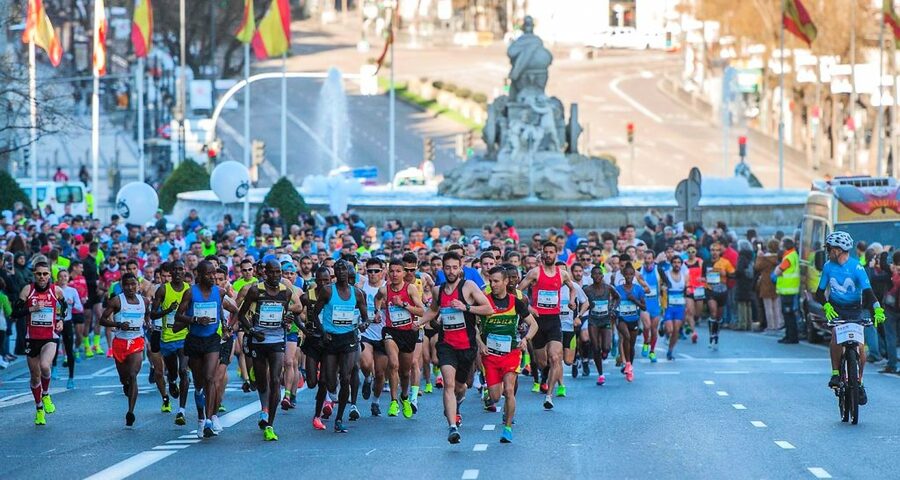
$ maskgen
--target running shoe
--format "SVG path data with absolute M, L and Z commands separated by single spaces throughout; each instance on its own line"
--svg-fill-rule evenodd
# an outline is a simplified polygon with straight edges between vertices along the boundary
M 432 383 L 426 383 L 426 384 L 423 390 L 424 393 L 429 394 L 433 392 L 433 387 Z
M 44 410 L 40 408 L 36 410 L 36 412 L 34 422 L 35 425 L 46 425 L 46 418 Z
M 531 391 L 534 393 L 539 393 L 541 389 L 541 385 L 539 383 L 535 382 L 534 381 Z
M 299 377 L 297 384 L 297 388 L 299 389 L 303 389 L 305 384 L 305 373 L 300 372 L 302 373 Z
M 269 416 L 267 412 L 262 411 L 259 413 L 258 420 L 258 425 L 259 429 L 264 430 L 267 425 L 268 427 L 268 422 Z
M 621 354 L 616 356 L 616 361 L 615 365 L 616 367 L 620 367 L 624 365 Z
M 66 387 L 68 390 L 75 389 L 75 383 L 74 378 L 69 378 L 67 381 L 67 385 Z
M 461 427 L 462 423 L 462 418 L 461 414 L 458 413 L 456 416 L 455 420 L 455 424 L 457 427 Z
M 105 353 L 103 349 L 100 344 L 99 337 L 93 346 L 95 354 L 99 355 L 103 355 Z
M 604 385 L 606 380 L 604 375 L 600 374 L 602 375 L 598 376 L 596 383 L 596 385 L 600 386 Z
M 512 443 L 512 428 L 509 426 L 504 426 L 501 436 L 500 441 L 502 443 Z
M 497 412 L 497 410 L 496 403 L 491 400 L 490 398 L 486 398 L 484 401 L 484 410 L 492 413 Z
M 281 406 L 282 410 L 289 410 L 291 407 L 290 399 L 289 396 L 285 395 L 281 402 Z
M 694 331 L 691 335 L 691 340 L 693 344 L 696 344 L 698 340 L 698 334 L 695 332 Z
M 833 389 L 838 388 L 841 386 L 841 377 L 838 375 L 832 375 L 828 383 L 828 387 Z
M 412 417 L 414 412 L 413 411 L 412 404 L 409 399 L 402 399 L 403 415 L 404 417 L 408 419 Z
M 112 358 L 112 351 L 110 348 L 110 350 L 106 352 L 106 358 Z M 100 353 L 102 352 L 98 352 L 98 354 Z
M 396 400 L 392 400 L 389 406 L 388 411 L 388 416 L 391 417 L 396 417 L 399 413 L 400 409 L 399 404 Z
M 249 393 L 251 390 L 250 382 L 244 381 L 241 388 L 244 393 Z
M 218 433 L 222 432 L 224 428 L 221 424 L 219 417 L 217 415 L 213 415 L 210 420 L 211 420 L 211 425 L 214 433 L 218 434 Z
M 163 400 L 161 407 L 161 412 L 166 413 L 172 412 L 172 408 L 170 404 L 170 400 L 169 397 L 164 397 Z
M 336 420 L 334 424 L 334 429 L 335 433 L 348 433 L 348 429 L 345 428 L 341 420 Z
M 278 437 L 275 433 L 273 427 L 269 426 L 267 426 L 264 431 L 264 440 L 267 441 L 277 441 Z
M 360 418 L 360 414 L 358 410 L 356 405 L 352 404 L 350 406 L 349 416 L 348 417 L 350 421 L 355 421 L 359 419 Z
M 148 384 L 153 385 L 155 382 L 155 369 L 151 366 L 148 376 Z
M 382 414 L 381 413 L 380 405 L 376 403 L 372 403 L 370 408 L 371 414 L 374 417 L 378 417 Z
M 94 353 L 90 347 L 89 347 L 85 349 L 85 357 L 88 359 L 93 358 L 94 354 Z
M 590 365 L 588 360 L 582 360 L 582 375 L 586 377 L 590 374 Z
M 564 385 L 558 385 L 556 391 L 556 396 L 559 397 L 566 397 L 566 386 Z
M 322 414 L 322 418 L 326 420 L 329 419 L 330 416 L 333 412 L 333 402 L 326 400 L 323 405 Z
M 657 356 L 655 352 L 651 351 L 649 354 L 649 358 L 651 363 L 657 363 Z
M 223 405 L 220 405 L 217 410 L 218 413 L 223 413 L 227 412 L 227 408 Z
M 547 396 L 544 401 L 543 406 L 545 410 L 549 410 L 553 409 L 554 404 L 553 406 L 552 398 L 551 396 Z
M 417 414 L 418 410 L 417 401 L 417 397 L 413 397 L 410 399 L 410 403 L 412 410 L 412 414 Z
M 206 420 L 199 420 L 198 423 L 198 427 L 196 431 L 196 433 L 197 437 L 201 439 L 211 437 L 212 435 L 211 430 L 210 428 L 210 433 L 207 437 L 205 430 L 206 424 Z
M 573 378 L 577 378 L 579 372 L 579 368 L 578 367 L 577 362 L 573 362 L 571 366 L 571 374 Z
M 461 436 L 459 432 L 458 427 L 454 426 L 449 426 L 448 442 L 452 444 L 458 444 L 461 440 Z
M 632 364 L 629 362 L 630 363 L 626 363 L 625 370 L 625 377 L 626 381 L 631 382 L 633 381 L 634 377 Z
M 549 388 L 548 384 L 544 383 L 541 383 L 540 388 L 540 393 L 546 394 L 549 392 Z
M 325 430 L 326 428 L 320 417 L 314 417 L 312 424 L 315 430 Z
M 175 417 L 174 422 L 177 425 L 182 426 L 186 425 L 186 420 L 183 412 L 178 412 Z
M 867 396 L 865 388 L 862 384 L 859 385 L 858 394 L 858 404 L 862 406 L 867 404 Z
M 644 345 L 643 343 L 641 355 L 646 358 L 647 357 L 648 357 L 650 345 L 645 343 Z
M 175 398 L 179 398 L 179 393 L 180 393 L 178 384 L 174 382 L 169 382 L 169 393 L 171 397 Z
M 362 396 L 364 400 L 368 400 L 370 398 L 372 391 L 372 381 L 371 377 L 366 376 L 364 380 L 362 387 Z
M 521 374 L 524 376 L 531 376 L 531 369 L 530 364 L 526 364 L 522 369 Z
M 441 389 L 443 388 L 443 380 L 441 376 L 438 376 L 435 381 L 435 386 L 436 388 Z
M 55 413 L 56 409 L 49 394 L 42 396 L 42 402 L 44 411 L 48 414 Z
M 674 361 L 675 359 L 673 352 L 670 350 L 671 351 L 667 351 L 666 357 L 668 361 Z

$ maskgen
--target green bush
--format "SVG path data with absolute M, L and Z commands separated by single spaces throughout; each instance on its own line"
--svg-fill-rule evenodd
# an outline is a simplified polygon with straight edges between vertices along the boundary
M 445 85 L 443 81 L 438 80 L 433 82 L 432 81 L 432 86 L 436 89 L 440 90 L 444 88 Z
M 444 86 L 443 90 L 444 90 L 450 93 L 455 93 L 458 89 L 458 88 L 455 84 L 449 83 Z
M 466 99 L 470 98 L 472 96 L 472 92 L 470 89 L 466 88 L 460 88 L 456 93 L 456 94 L 459 98 Z
M 180 163 L 180 164 L 165 181 L 159 191 L 159 203 L 162 210 L 167 213 L 171 213 L 177 200 L 177 195 L 183 192 L 210 189 L 210 178 L 209 174 L 203 166 L 191 160 L 187 160 Z
M 14 202 L 20 202 L 27 207 L 31 205 L 30 195 L 30 191 L 27 193 L 21 189 L 17 182 L 6 170 L 0 172 L 0 210 L 13 210 Z
M 286 225 L 299 224 L 298 216 L 303 213 L 307 213 L 310 211 L 305 201 L 291 182 L 286 177 L 282 177 L 273 185 L 265 197 L 256 217 L 256 226 L 258 231 L 263 219 L 263 211 L 267 208 L 277 208 Z
M 472 96 L 472 100 L 477 103 L 482 104 L 486 104 L 487 102 L 487 97 L 485 94 L 481 93 L 474 93 Z

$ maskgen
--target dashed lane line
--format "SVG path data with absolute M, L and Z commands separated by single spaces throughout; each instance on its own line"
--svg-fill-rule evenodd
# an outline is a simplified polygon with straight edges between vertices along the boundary
M 783 449 L 795 449 L 796 447 L 790 443 L 786 441 L 782 440 L 777 440 L 775 441 L 776 445 L 777 445 Z
M 754 427 L 759 428 L 766 428 L 767 426 L 764 422 L 756 420 L 752 421 L 751 422 L 751 423 Z
M 478 478 L 479 474 L 479 470 L 475 469 L 468 469 L 463 472 L 461 479 L 464 480 L 475 480 Z
M 484 425 L 482 430 L 485 431 L 491 431 L 495 430 L 496 425 L 492 424 L 488 424 Z
M 473 448 L 473 451 L 478 452 L 486 451 L 489 445 L 485 444 L 475 444 Z
M 729 396 L 728 392 L 724 391 L 717 391 L 716 394 L 721 397 L 725 397 Z
M 833 478 L 827 471 L 820 467 L 809 467 L 807 470 L 814 475 L 817 479 L 828 479 Z
M 736 404 L 732 404 L 733 408 L 737 410 L 745 410 L 748 408 L 744 405 L 739 403 L 734 403 Z

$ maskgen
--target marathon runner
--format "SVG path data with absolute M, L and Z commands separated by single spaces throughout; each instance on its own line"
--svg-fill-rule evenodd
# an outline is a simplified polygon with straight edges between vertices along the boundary
M 57 284 L 63 292 L 64 297 L 67 307 L 64 322 L 63 330 L 61 334 L 63 340 L 66 358 L 64 365 L 68 370 L 67 390 L 75 388 L 74 373 L 76 360 L 75 355 L 75 324 L 76 318 L 80 318 L 82 325 L 84 320 L 83 313 L 83 307 L 78 291 L 69 284 L 69 272 L 64 269 L 60 269 L 57 274 Z
M 281 409 L 286 410 L 296 407 L 296 400 L 298 385 L 302 378 L 299 369 L 298 343 L 299 339 L 299 331 L 298 323 L 292 322 L 286 335 L 283 378 L 283 383 L 285 391 L 284 396 L 281 401 Z M 292 260 L 286 259 L 281 262 L 282 275 L 283 279 L 282 282 L 287 284 L 291 290 L 292 294 L 296 293 L 298 299 L 301 289 L 295 285 L 297 274 L 297 269 Z
M 615 287 L 620 299 L 616 312 L 618 320 L 617 326 L 623 351 L 624 366 L 622 370 L 628 382 L 632 382 L 634 378 L 633 369 L 634 352 L 640 315 L 640 311 L 646 310 L 645 295 L 643 288 L 634 282 L 635 274 L 635 269 L 629 261 L 622 266 L 621 272 L 625 280 L 624 284 Z
M 181 303 L 184 293 L 191 287 L 184 279 L 185 270 L 183 262 L 178 260 L 161 264 L 161 278 L 164 282 L 161 287 L 157 289 L 153 302 L 150 316 L 151 320 L 162 319 L 162 329 L 160 337 L 159 349 L 164 361 L 170 396 L 179 400 L 179 407 L 174 420 L 175 424 L 181 426 L 186 425 L 185 410 L 189 385 L 188 364 L 183 348 L 187 330 L 182 329 L 178 331 L 174 330 L 175 318 L 175 313 Z M 163 397 L 162 412 L 171 412 L 169 398 Z M 162 374 L 161 369 L 158 374 Z
M 256 283 L 260 280 L 254 276 L 256 270 L 252 258 L 248 256 L 243 258 L 240 262 L 239 266 L 240 276 L 232 285 L 233 291 L 238 293 L 236 298 L 239 302 L 246 293 L 245 289 L 251 284 Z M 245 394 L 255 389 L 255 383 L 250 383 L 249 372 L 249 366 L 242 347 L 244 344 L 244 331 L 239 329 L 236 341 L 238 346 L 235 350 L 238 357 L 238 363 L 241 376 L 243 381 L 242 390 Z M 241 304 L 236 302 L 239 306 Z
M 734 279 L 736 270 L 731 262 L 722 256 L 723 247 L 721 243 L 715 241 L 710 248 L 712 266 L 706 266 L 705 278 L 700 278 L 701 282 L 705 282 L 710 291 L 708 303 L 710 312 L 709 333 L 709 349 L 718 350 L 719 336 L 719 329 L 727 300 L 728 291 L 726 279 Z
M 670 259 L 671 267 L 665 274 L 667 304 L 665 308 L 664 326 L 668 341 L 667 361 L 675 361 L 674 351 L 676 345 L 680 338 L 680 331 L 685 319 L 686 309 L 686 302 L 687 274 L 682 270 L 683 262 L 681 256 L 675 255 Z
M 228 380 L 227 370 L 237 349 L 235 345 L 236 335 L 235 330 L 238 323 L 238 318 L 229 311 L 226 307 L 223 311 L 223 324 L 221 330 L 221 337 L 219 355 L 219 361 L 216 367 L 214 387 L 208 400 L 212 403 L 215 413 L 210 418 L 214 432 L 219 432 L 223 430 L 217 414 L 226 411 L 223 403 L 224 393 Z M 230 304 L 232 309 L 237 310 L 237 306 L 234 302 L 234 292 L 228 280 L 228 271 L 226 266 L 220 265 L 216 271 L 216 285 L 226 294 L 222 304 Z
M 322 417 L 330 416 L 332 409 L 330 402 L 326 402 L 327 391 L 325 383 L 320 381 L 321 367 L 324 357 L 321 322 L 321 315 L 315 317 L 310 313 L 317 300 L 319 292 L 326 288 L 330 288 L 332 277 L 330 271 L 327 267 L 321 266 L 315 271 L 315 281 L 307 284 L 309 288 L 302 297 L 302 301 L 307 313 L 304 329 L 305 333 L 304 340 L 300 347 L 306 358 L 306 378 L 307 388 L 312 389 L 318 388 L 316 396 L 315 409 L 312 424 L 315 429 L 324 431 L 325 427 L 322 421 Z
M 426 377 L 426 381 L 430 381 L 430 366 L 428 372 L 423 372 L 423 367 L 428 365 L 424 360 L 423 346 L 425 337 L 424 329 L 420 329 L 418 335 L 416 346 L 412 358 L 413 361 L 410 374 L 410 400 L 414 415 L 418 409 L 417 401 L 420 394 L 420 380 L 424 373 Z M 434 284 L 430 276 L 426 275 L 421 275 L 418 271 L 418 257 L 413 252 L 407 252 L 402 258 L 405 274 L 404 281 L 416 287 L 424 305 L 430 302 L 430 297 Z
M 562 337 L 563 361 L 565 365 L 572 367 L 573 379 L 578 377 L 578 366 L 576 362 L 576 355 L 578 348 L 579 335 L 582 323 L 581 316 L 581 306 L 585 304 L 587 300 L 581 287 L 581 276 L 575 277 L 574 270 L 578 270 L 581 275 L 584 269 L 578 264 L 573 264 L 571 274 L 575 288 L 573 293 L 568 285 L 562 285 L 560 292 L 560 321 Z M 565 397 L 567 392 L 562 374 L 556 386 L 556 397 Z M 566 272 L 570 272 L 564 262 L 556 262 L 557 267 Z M 572 310 L 568 308 L 570 304 L 574 304 L 576 308 Z
M 659 266 L 655 262 L 655 253 L 651 250 L 645 250 L 643 254 L 643 264 L 640 269 L 641 277 L 649 288 L 649 293 L 645 289 L 646 310 L 641 313 L 644 343 L 641 356 L 648 357 L 652 364 L 657 362 L 657 357 L 655 350 L 659 333 L 659 326 L 662 316 L 661 295 L 664 283 L 661 278 Z
M 370 324 L 362 333 L 361 342 L 360 368 L 364 376 L 362 395 L 365 400 L 372 398 L 370 409 L 372 416 L 380 416 L 381 412 L 379 401 L 383 389 L 388 360 L 382 337 L 383 325 L 379 322 Z M 374 257 L 366 260 L 366 275 L 359 284 L 366 297 L 367 312 L 375 312 L 375 296 L 380 288 L 384 286 L 384 261 Z
M 703 275 L 703 262 L 702 258 L 697 257 L 697 249 L 694 245 L 690 245 L 687 249 L 687 254 L 688 258 L 683 262 L 687 272 L 688 283 L 687 292 L 686 310 L 685 314 L 692 343 L 696 343 L 698 339 L 696 328 L 703 313 L 706 297 L 706 286 L 702 279 Z
M 606 380 L 603 370 L 602 362 L 608 357 L 612 347 L 613 325 L 613 314 L 619 302 L 617 290 L 605 282 L 602 268 L 595 267 L 591 269 L 592 284 L 583 289 L 587 300 L 582 307 L 582 312 L 587 311 L 587 317 L 592 355 L 598 374 L 597 385 L 602 386 Z

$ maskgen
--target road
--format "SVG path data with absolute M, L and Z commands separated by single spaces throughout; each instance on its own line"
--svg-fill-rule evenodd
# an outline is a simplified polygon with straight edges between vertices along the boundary
M 869 373 L 865 376 L 870 404 L 862 408 L 859 426 L 840 423 L 834 395 L 825 387 L 829 369 L 826 350 L 822 346 L 777 344 L 775 337 L 752 333 L 723 331 L 720 352 L 711 352 L 703 345 L 681 344 L 676 361 L 651 364 L 642 358 L 635 363 L 636 380 L 630 384 L 607 362 L 609 382 L 603 387 L 594 386 L 594 377 L 566 378 L 569 398 L 557 399 L 554 411 L 543 411 L 540 395 L 529 393 L 527 379 L 522 377 L 513 445 L 499 444 L 500 414 L 483 413 L 473 390 L 463 405 L 462 443 L 448 445 L 439 392 L 421 397 L 419 413 L 411 419 L 368 416 L 368 402 L 359 399 L 364 415 L 358 422 L 348 422 L 350 434 L 316 431 L 310 426 L 313 396 L 307 389 L 300 392 L 298 409 L 278 414 L 276 428 L 281 440 L 266 444 L 255 422 L 255 394 L 242 394 L 237 383 L 230 383 L 225 402 L 231 412 L 222 418 L 227 428 L 218 438 L 199 441 L 191 435 L 192 426 L 176 427 L 172 415 L 158 412 L 159 396 L 146 382 L 146 364 L 142 372 L 135 430 L 123 429 L 125 401 L 109 359 L 95 359 L 78 364 L 78 389 L 54 394 L 57 412 L 49 416 L 46 428 L 32 426 L 33 409 L 21 367 L 18 374 L 7 375 L 0 390 L 0 478 L 89 478 L 121 478 L 128 475 L 136 479 L 233 477 L 266 473 L 303 476 L 326 473 L 333 478 L 384 478 L 415 475 L 435 479 L 558 478 L 775 478 L 891 478 L 898 468 L 884 461 L 884 453 L 893 451 L 900 440 L 894 412 L 900 389 L 900 377 Z M 189 398 L 188 419 L 194 419 L 193 402 Z

